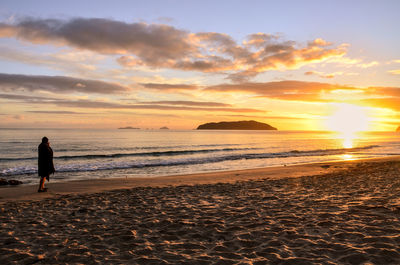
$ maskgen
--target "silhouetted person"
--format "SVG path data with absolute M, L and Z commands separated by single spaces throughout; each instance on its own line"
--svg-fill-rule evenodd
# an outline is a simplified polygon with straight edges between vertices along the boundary
M 38 146 L 38 174 L 40 177 L 40 182 L 38 192 L 46 192 L 48 188 L 44 188 L 45 179 L 49 180 L 49 176 L 55 172 L 55 170 L 53 162 L 53 152 L 50 146 L 50 144 L 47 137 L 43 137 L 42 139 L 42 143 Z

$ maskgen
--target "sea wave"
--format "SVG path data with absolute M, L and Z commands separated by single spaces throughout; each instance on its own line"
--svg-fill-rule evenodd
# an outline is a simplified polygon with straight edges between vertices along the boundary
M 73 155 L 57 156 L 53 159 L 68 160 L 94 159 L 105 158 L 110 158 L 133 157 L 149 157 L 172 156 L 186 155 L 206 153 L 223 152 L 230 152 L 252 150 L 257 150 L 261 148 L 220 148 L 216 149 L 202 149 L 180 150 L 159 151 L 149 152 L 122 153 L 98 154 L 93 154 Z M 36 160 L 38 157 L 26 157 L 24 158 L 0 158 L 0 161 L 15 161 L 32 160 Z
M 155 158 L 144 160 L 120 161 L 119 160 L 104 162 L 86 162 L 61 164 L 56 167 L 56 172 L 80 172 L 106 170 L 144 168 L 154 167 L 175 166 L 196 165 L 222 162 L 226 161 L 245 160 L 258 159 L 281 158 L 294 157 L 323 156 L 349 154 L 379 147 L 379 145 L 371 145 L 363 147 L 333 149 L 299 150 L 293 150 L 286 152 L 262 153 L 224 153 L 220 154 L 216 153 L 212 156 L 205 156 L 197 157 L 191 156 L 177 157 L 177 153 L 185 155 L 197 152 L 214 152 L 211 150 L 226 151 L 236 151 L 239 149 L 217 149 L 173 151 L 144 153 Z M 19 167 L 7 168 L 0 170 L 0 175 L 7 176 L 12 175 L 33 174 L 37 173 L 37 168 L 33 166 L 21 166 Z M 99 157 L 110 157 L 115 158 L 117 154 L 113 156 L 103 155 Z M 162 157 L 156 158 L 158 156 L 169 156 L 169 158 Z M 79 158 L 88 158 L 85 156 L 79 156 Z M 142 152 L 141 156 L 144 156 Z

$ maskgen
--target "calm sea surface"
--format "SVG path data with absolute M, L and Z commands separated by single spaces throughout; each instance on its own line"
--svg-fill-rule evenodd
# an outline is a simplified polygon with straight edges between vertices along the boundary
M 340 139 L 337 134 L 328 132 L 263 131 L 213 131 L 133 130 L 87 130 L 53 129 L 0 129 L 0 178 L 18 179 L 27 184 L 37 182 L 37 147 L 44 135 L 48 137 L 54 152 L 54 162 L 57 173 L 51 178 L 52 182 L 76 179 L 86 179 L 124 177 L 146 177 L 253 168 L 313 162 L 400 155 L 400 133 L 365 133 L 355 138 Z

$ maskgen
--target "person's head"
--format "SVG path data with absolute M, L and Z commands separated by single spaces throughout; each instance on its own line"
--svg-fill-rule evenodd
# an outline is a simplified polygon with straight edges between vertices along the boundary
M 47 137 L 43 137 L 42 139 L 42 143 L 43 143 L 47 144 L 49 140 L 48 139 Z

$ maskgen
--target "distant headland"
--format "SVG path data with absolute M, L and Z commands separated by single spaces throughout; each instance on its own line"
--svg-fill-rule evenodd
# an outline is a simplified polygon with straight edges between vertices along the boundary
M 197 130 L 203 130 L 201 129 L 210 130 L 277 130 L 277 128 L 273 127 L 268 124 L 259 122 L 252 120 L 250 121 L 241 121 L 227 122 L 209 123 L 203 124 L 197 127 Z
M 138 130 L 141 128 L 130 127 L 132 126 L 129 126 L 125 127 L 121 127 L 117 129 L 129 129 Z

